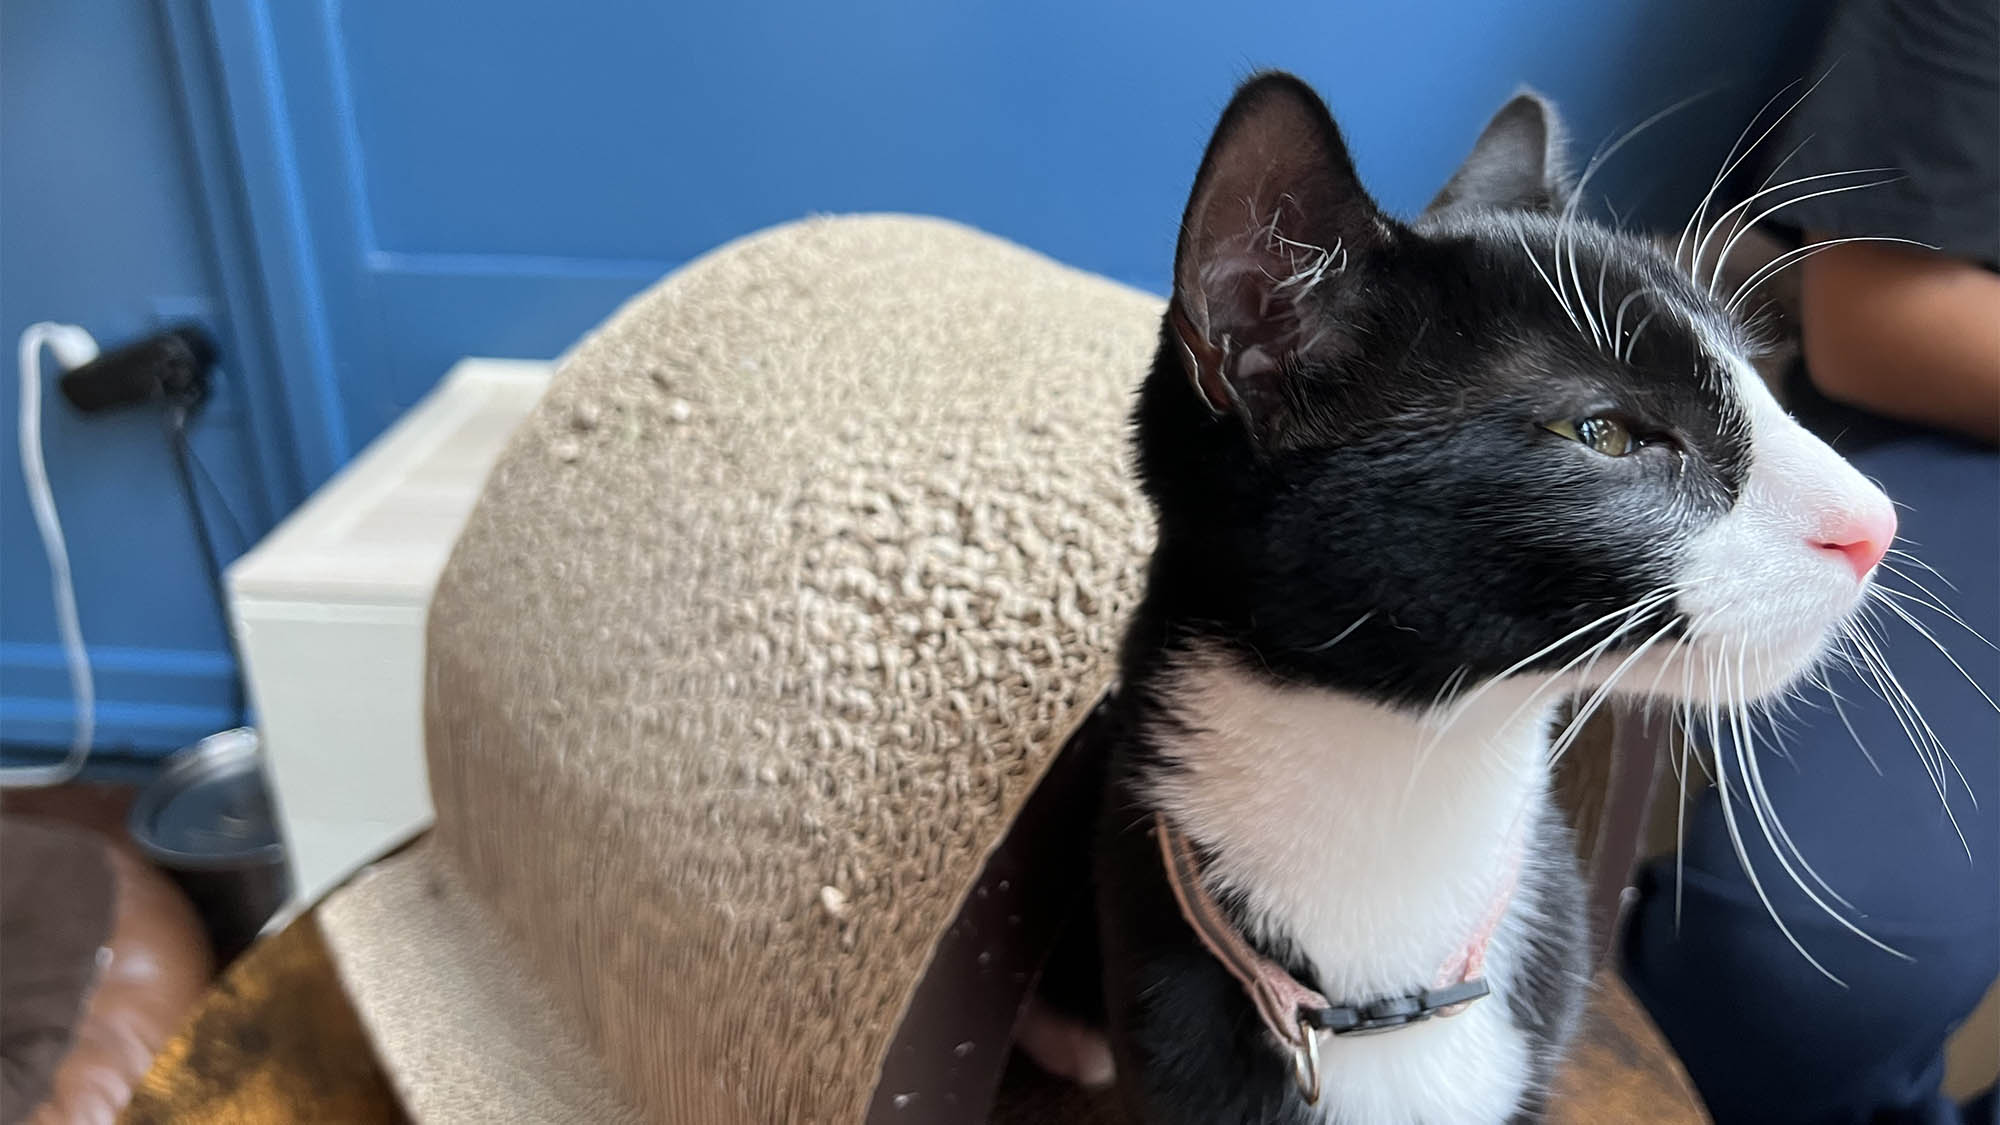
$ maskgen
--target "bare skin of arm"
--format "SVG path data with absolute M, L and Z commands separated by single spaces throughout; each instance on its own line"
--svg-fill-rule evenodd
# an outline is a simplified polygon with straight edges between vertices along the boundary
M 1990 443 L 2000 441 L 2000 275 L 1966 262 L 1930 252 L 1866 244 L 1848 244 L 1814 253 L 1802 265 L 1801 295 L 1803 339 L 1808 368 L 1817 387 L 1829 397 L 1878 414 L 1955 431 Z M 1828 236 L 1812 234 L 1808 240 L 1818 242 Z

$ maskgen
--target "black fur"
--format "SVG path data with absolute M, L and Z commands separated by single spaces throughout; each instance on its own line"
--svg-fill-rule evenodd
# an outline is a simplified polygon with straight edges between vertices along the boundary
M 1311 89 L 1282 73 L 1249 81 L 1224 113 L 1190 196 L 1160 348 L 1133 415 L 1139 472 L 1159 525 L 1146 596 L 1128 631 L 1112 722 L 1118 724 L 1097 860 L 1105 1000 L 1124 1093 L 1142 1120 L 1210 1123 L 1314 1121 L 1242 990 L 1194 940 L 1164 882 L 1140 781 L 1166 766 L 1149 740 L 1175 720 L 1162 671 L 1193 644 L 1227 653 L 1252 673 L 1409 708 L 1431 705 L 1453 681 L 1476 684 L 1671 580 L 1674 546 L 1728 509 L 1747 474 L 1747 438 L 1705 339 L 1737 346 L 1735 327 L 1654 248 L 1563 213 L 1570 193 L 1555 153 L 1560 130 L 1539 98 L 1509 102 L 1431 209 L 1410 224 L 1383 215 L 1359 184 L 1336 125 Z M 1514 901 L 1550 923 L 1534 938 L 1518 992 L 1499 998 L 1539 1045 L 1536 1079 L 1545 1079 L 1580 1010 L 1584 939 L 1581 893 L 1565 830 L 1552 816 L 1532 832 L 1532 862 Z M 1568 301 L 1608 311 L 1632 292 L 1626 329 L 1653 313 L 1629 358 L 1592 340 L 1550 292 L 1544 273 L 1583 288 Z M 1549 422 L 1616 417 L 1645 443 L 1629 456 L 1610 458 L 1545 428 Z M 1590 631 L 1530 666 L 1552 670 L 1604 637 Z M 1313 967 L 1288 948 L 1264 949 L 1310 985 Z M 1673 621 L 1668 608 L 1632 631 L 1636 640 Z

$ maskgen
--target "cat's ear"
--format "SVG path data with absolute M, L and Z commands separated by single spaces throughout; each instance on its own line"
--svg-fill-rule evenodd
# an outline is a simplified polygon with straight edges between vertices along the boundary
M 1524 89 L 1507 102 L 1490 120 L 1475 143 L 1470 154 L 1428 206 L 1425 214 L 1460 208 L 1554 212 L 1566 206 L 1570 192 L 1564 156 L 1567 138 L 1554 106 L 1537 93 Z
M 1245 83 L 1226 110 L 1207 149 L 1180 231 L 1169 317 L 1191 382 L 1213 412 L 1239 416 L 1257 438 L 1268 437 L 1283 424 L 1289 399 L 1284 382 L 1299 370 L 1298 361 L 1326 337 L 1324 313 L 1336 292 L 1392 235 L 1392 226 L 1361 187 L 1344 143 L 1324 104 L 1308 86 L 1288 74 L 1268 73 Z

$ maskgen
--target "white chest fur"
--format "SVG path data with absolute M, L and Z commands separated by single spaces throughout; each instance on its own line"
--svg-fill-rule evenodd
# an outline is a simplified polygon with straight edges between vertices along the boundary
M 1540 683 L 1502 683 L 1480 692 L 1456 713 L 1422 718 L 1325 691 L 1275 686 L 1219 661 L 1201 659 L 1179 670 L 1172 695 L 1180 723 L 1155 734 L 1156 744 L 1180 767 L 1153 781 L 1150 798 L 1207 853 L 1210 890 L 1242 897 L 1255 936 L 1289 942 L 1308 957 L 1328 998 L 1351 1001 L 1400 994 L 1432 984 L 1439 967 L 1479 929 L 1513 873 L 1512 847 L 1545 806 L 1547 731 L 1554 700 L 1534 694 Z M 1329 1120 L 1371 1123 L 1505 1121 L 1528 1082 L 1528 1042 L 1513 1026 L 1506 999 L 1527 923 L 1518 895 L 1490 940 L 1485 976 L 1494 994 L 1458 1015 L 1381 1035 L 1327 1040 L 1322 1047 Z

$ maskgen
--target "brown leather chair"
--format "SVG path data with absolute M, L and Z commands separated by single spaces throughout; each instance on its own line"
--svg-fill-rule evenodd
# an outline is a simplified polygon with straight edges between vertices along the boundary
M 0 822 L 0 1033 L 0 1125 L 110 1124 L 125 1104 L 157 1052 L 196 1004 L 214 970 L 208 941 L 191 905 L 170 879 L 103 834 L 59 820 L 32 816 L 9 816 Z

